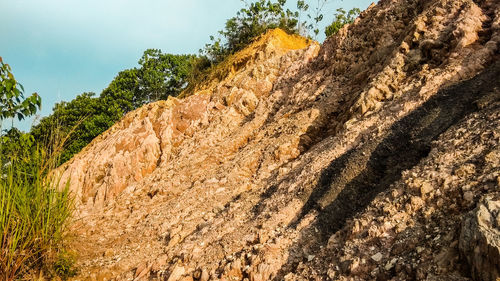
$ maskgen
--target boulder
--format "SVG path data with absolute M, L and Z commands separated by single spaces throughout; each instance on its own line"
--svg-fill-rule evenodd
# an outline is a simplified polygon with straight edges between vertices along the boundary
M 468 262 L 472 276 L 475 280 L 494 281 L 500 279 L 500 194 L 488 194 L 482 198 L 475 209 L 467 214 L 464 219 L 460 236 L 459 247 L 462 255 Z

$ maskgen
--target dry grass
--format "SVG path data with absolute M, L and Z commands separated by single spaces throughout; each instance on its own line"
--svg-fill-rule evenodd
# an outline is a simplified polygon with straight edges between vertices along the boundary
M 56 129 L 50 140 L 46 141 L 47 145 L 43 149 L 37 146 L 21 151 L 23 155 L 21 159 L 0 154 L 0 159 L 2 164 L 0 176 L 0 280 L 15 280 L 22 277 L 26 277 L 27 273 L 46 271 L 53 275 L 71 272 L 68 268 L 68 261 L 61 259 L 66 251 L 62 245 L 66 232 L 66 227 L 73 209 L 73 202 L 68 189 L 69 181 L 62 190 L 57 188 L 60 184 L 53 177 L 52 171 L 57 165 L 60 152 L 67 137 L 60 135 Z M 63 264 L 65 268 L 59 269 L 57 264 Z

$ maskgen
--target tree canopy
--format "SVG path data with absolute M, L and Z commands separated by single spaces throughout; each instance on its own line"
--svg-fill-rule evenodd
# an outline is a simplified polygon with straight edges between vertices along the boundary
M 138 93 L 135 105 L 141 105 L 148 102 L 165 99 L 169 96 L 177 96 L 187 85 L 187 80 L 190 74 L 192 67 L 192 63 L 196 56 L 194 55 L 183 55 L 163 54 L 159 49 L 147 49 L 138 63 L 142 66 L 138 71 Z

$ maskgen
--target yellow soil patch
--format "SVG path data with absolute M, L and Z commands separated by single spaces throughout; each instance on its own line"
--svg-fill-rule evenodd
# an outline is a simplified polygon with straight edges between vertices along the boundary
M 222 62 L 212 68 L 206 76 L 200 79 L 197 84 L 182 92 L 178 97 L 180 98 L 184 98 L 202 90 L 206 90 L 211 88 L 223 80 L 231 77 L 244 68 L 255 63 L 258 59 L 265 59 L 260 55 L 262 54 L 274 52 L 276 54 L 283 54 L 293 50 L 303 49 L 313 43 L 313 41 L 301 36 L 288 34 L 281 29 L 277 28 L 268 31 L 254 40 L 254 42 L 244 49 L 232 55 L 231 55 Z

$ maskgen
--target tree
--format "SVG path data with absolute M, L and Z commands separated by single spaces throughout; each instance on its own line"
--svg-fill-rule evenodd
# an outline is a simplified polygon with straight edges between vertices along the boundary
M 103 103 L 107 105 L 109 113 L 120 117 L 132 110 L 142 105 L 145 102 L 139 93 L 140 74 L 140 70 L 134 68 L 122 71 L 114 78 L 107 88 L 102 91 L 100 97 Z
M 0 56 L 0 122 L 3 122 L 4 119 L 11 118 L 13 127 L 13 122 L 16 117 L 20 120 L 22 120 L 27 117 L 35 114 L 41 107 L 41 99 L 36 92 L 26 98 L 24 96 L 24 87 L 16 81 L 11 71 L 11 67 L 3 62 L 2 58 Z
M 11 143 L 8 136 L 4 136 L 2 128 L 3 124 L 3 120 L 10 118 L 11 120 L 11 131 L 14 136 L 13 128 L 14 118 L 18 117 L 18 120 L 22 120 L 27 117 L 35 114 L 37 110 L 41 108 L 41 98 L 35 93 L 24 99 L 24 87 L 16 81 L 12 73 L 9 65 L 4 63 L 2 58 L 0 56 L 0 161 L 1 165 L 0 169 L 3 169 L 4 165 L 8 160 L 4 156 L 5 154 L 4 143 Z M 16 148 L 21 149 L 21 146 Z M 15 151 L 15 147 L 14 150 L 10 149 L 11 151 Z
M 54 106 L 52 115 L 42 118 L 38 124 L 32 127 L 31 132 L 37 143 L 42 144 L 43 147 L 47 147 L 50 142 L 55 138 L 64 138 L 68 135 L 68 139 L 64 143 L 63 149 L 60 154 L 59 165 L 70 159 L 74 154 L 78 152 L 97 136 L 112 125 L 116 121 L 116 117 L 109 116 L 106 107 L 99 98 L 94 97 L 94 93 L 83 93 L 71 101 L 58 103 Z
M 56 104 L 51 115 L 41 119 L 39 123 L 31 128 L 31 132 L 38 143 L 48 143 L 53 136 L 65 136 L 69 134 L 68 139 L 64 142 L 64 146 L 60 156 L 59 164 L 66 162 L 87 145 L 96 137 L 112 126 L 127 113 L 141 106 L 146 103 L 168 98 L 169 95 L 176 96 L 185 88 L 192 72 L 193 63 L 199 63 L 197 57 L 193 55 L 183 55 L 163 54 L 160 50 L 150 49 L 145 51 L 139 62 L 141 67 L 129 69 L 120 72 L 97 98 L 94 93 L 84 93 L 69 102 L 61 102 Z
M 325 28 L 325 35 L 328 37 L 332 35 L 337 33 L 345 24 L 348 24 L 353 23 L 356 18 L 360 13 L 360 9 L 358 8 L 354 8 L 350 10 L 346 13 L 345 9 L 339 8 L 336 13 L 333 21 L 330 25 Z
M 17 163 L 17 169 L 21 171 L 26 175 L 31 174 L 29 170 L 29 163 L 33 158 L 33 151 L 36 145 L 35 141 L 32 135 L 28 133 L 25 133 L 14 127 L 10 129 L 5 131 L 5 133 L 0 136 L 2 145 L 1 150 L 1 155 L 0 160 L 1 166 L 0 170 L 3 176 L 5 169 L 13 163 Z
M 147 49 L 139 61 L 141 67 L 137 72 L 138 84 L 138 91 L 133 104 L 137 106 L 150 102 L 165 99 L 169 96 L 176 96 L 185 88 L 192 69 L 192 62 L 196 55 L 184 55 L 164 54 L 158 49 Z
M 319 33 L 319 23 L 323 20 L 323 16 L 322 12 L 325 6 L 329 1 L 327 0 L 317 0 L 313 10 L 314 14 L 307 14 L 308 19 L 313 22 L 305 22 L 299 25 L 299 28 L 302 27 L 306 30 L 304 36 L 309 36 L 308 31 L 312 31 L 314 34 L 314 39 L 316 39 Z M 297 0 L 297 8 L 299 12 L 299 20 L 300 18 L 300 12 L 307 12 L 311 6 L 304 0 Z

